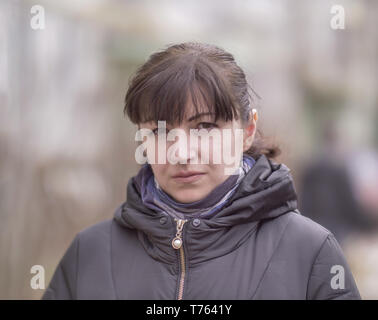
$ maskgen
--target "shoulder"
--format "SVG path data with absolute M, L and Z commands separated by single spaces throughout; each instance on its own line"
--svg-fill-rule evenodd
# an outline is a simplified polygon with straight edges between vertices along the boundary
M 112 219 L 108 219 L 103 221 L 102 221 L 87 227 L 80 231 L 77 235 L 78 237 L 82 239 L 86 238 L 101 237 L 105 237 L 109 235 L 111 230 L 112 221 L 114 221 Z
M 293 233 L 291 235 L 299 240 L 309 239 L 311 241 L 319 242 L 323 242 L 329 237 L 333 237 L 332 232 L 323 226 L 308 217 L 301 214 L 299 210 L 292 211 L 287 213 L 288 225 L 287 224 L 288 231 L 291 231 Z
M 332 235 L 332 232 L 313 220 L 305 216 L 298 210 L 294 210 L 283 214 L 272 219 L 269 219 L 263 222 L 263 225 L 270 229 L 275 229 L 280 228 L 287 233 L 290 231 L 290 236 L 300 239 L 303 237 L 313 240 L 324 240 L 330 235 Z
M 272 220 L 269 235 L 272 237 L 278 235 L 279 239 L 277 239 L 278 244 L 275 251 L 274 261 L 287 261 L 290 265 L 290 269 L 295 271 L 296 277 L 300 273 L 302 281 L 306 286 L 306 299 L 361 299 L 356 284 L 341 247 L 332 232 L 309 218 L 304 216 L 298 211 L 293 211 L 280 216 Z M 340 276 L 343 282 L 339 285 L 334 283 Z M 281 233 L 271 233 L 276 231 L 281 230 Z
M 77 247 L 81 253 L 94 250 L 98 252 L 101 250 L 109 250 L 110 246 L 116 242 L 122 241 L 131 242 L 136 238 L 136 233 L 134 229 L 127 228 L 120 226 L 117 222 L 114 217 L 109 219 L 108 219 L 92 225 L 84 229 L 77 233 L 75 238 L 74 238 L 73 242 L 77 242 Z
M 111 233 L 112 219 L 108 219 L 92 225 L 78 232 L 73 239 L 67 251 L 68 252 L 75 252 L 75 255 L 78 256 L 86 252 L 90 252 L 94 250 L 98 250 L 107 246 L 110 241 Z
M 331 231 L 309 218 L 304 216 L 297 210 L 283 214 L 280 216 L 270 220 L 262 226 L 273 236 L 279 237 L 278 241 L 280 250 L 287 251 L 292 255 L 291 251 L 295 250 L 298 255 L 303 257 L 305 256 L 309 258 L 309 260 L 313 260 L 319 252 L 321 248 L 328 239 L 335 239 Z

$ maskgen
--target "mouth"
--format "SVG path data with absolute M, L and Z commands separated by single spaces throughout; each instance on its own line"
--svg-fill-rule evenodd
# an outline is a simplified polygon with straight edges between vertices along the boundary
M 174 181 L 180 183 L 192 183 L 197 181 L 202 178 L 205 174 L 206 173 L 200 172 L 188 171 L 190 172 L 182 172 L 174 176 L 173 177 Z

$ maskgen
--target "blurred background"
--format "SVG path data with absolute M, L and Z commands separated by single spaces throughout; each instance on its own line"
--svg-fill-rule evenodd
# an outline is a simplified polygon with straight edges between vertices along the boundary
M 210 42 L 232 53 L 247 75 L 251 85 L 262 99 L 258 101 L 259 124 L 265 135 L 281 146 L 282 154 L 276 161 L 285 163 L 292 171 L 302 214 L 315 220 L 334 233 L 345 253 L 363 299 L 378 299 L 378 26 L 378 1 L 361 0 L 315 1 L 294 0 L 174 1 L 78 0 L 52 1 L 0 0 L 0 299 L 40 299 L 44 290 L 33 290 L 30 285 L 32 265 L 42 265 L 45 269 L 47 286 L 58 263 L 76 233 L 102 220 L 112 218 L 115 210 L 126 198 L 126 184 L 139 168 L 134 159 L 136 128 L 123 115 L 123 102 L 130 76 L 154 51 L 163 49 L 170 44 L 191 41 Z M 345 15 L 344 29 L 334 29 L 330 23 L 337 13 L 330 12 L 333 5 L 341 5 Z M 44 29 L 34 29 L 32 8 L 39 4 L 44 10 Z

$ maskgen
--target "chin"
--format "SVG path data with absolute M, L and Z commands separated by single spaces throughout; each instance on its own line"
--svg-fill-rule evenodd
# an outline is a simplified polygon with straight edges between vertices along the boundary
M 199 194 L 188 194 L 188 192 L 184 193 L 186 194 L 174 195 L 174 199 L 178 202 L 185 203 L 189 203 L 201 200 L 204 197 Z

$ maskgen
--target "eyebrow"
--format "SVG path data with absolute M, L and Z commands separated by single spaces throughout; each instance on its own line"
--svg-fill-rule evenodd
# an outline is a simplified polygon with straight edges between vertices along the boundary
M 214 115 L 214 113 L 210 112 L 203 112 L 205 113 L 200 113 L 193 116 L 188 119 L 188 122 L 192 121 L 207 115 Z

